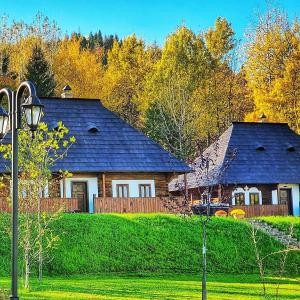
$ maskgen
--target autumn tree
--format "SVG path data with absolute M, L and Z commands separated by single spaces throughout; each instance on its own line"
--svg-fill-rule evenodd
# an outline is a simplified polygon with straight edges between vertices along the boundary
M 189 156 L 193 152 L 192 147 L 193 141 L 199 136 L 195 123 L 198 117 L 198 113 L 199 107 L 197 101 L 193 96 L 193 93 L 197 87 L 201 86 L 205 79 L 209 68 L 209 55 L 204 43 L 203 38 L 199 35 L 195 35 L 191 30 L 184 26 L 181 26 L 172 34 L 168 37 L 162 50 L 161 59 L 156 62 L 153 72 L 148 75 L 144 93 L 143 96 L 149 108 L 145 125 L 145 131 L 149 136 L 162 144 L 167 149 L 177 156 L 183 159 Z
M 116 41 L 114 42 L 112 50 L 108 52 L 108 63 L 103 82 L 103 94 L 102 98 L 104 103 L 107 107 L 115 112 L 132 125 L 139 127 L 144 109 L 144 104 L 141 95 L 144 89 L 144 84 L 146 76 L 152 69 L 157 56 L 155 49 L 146 47 L 145 42 L 134 35 L 128 37 L 123 40 L 121 45 Z
M 56 85 L 54 78 L 54 74 L 53 74 L 48 62 L 45 58 L 43 51 L 38 45 L 33 48 L 32 54 L 27 65 L 27 71 L 25 75 L 24 80 L 28 80 L 32 81 L 35 85 L 37 89 L 37 94 L 40 96 L 54 96 L 54 93 Z
M 71 86 L 74 97 L 91 98 L 101 98 L 102 92 L 104 70 L 101 61 L 101 59 L 97 54 L 86 49 L 82 49 L 80 43 L 80 39 L 71 38 L 73 39 L 65 39 L 60 42 L 57 50 L 54 55 L 53 65 L 53 69 L 55 80 L 57 83 L 56 94 L 61 94 L 62 88 L 67 84 Z
M 6 76 L 14 80 L 17 86 L 24 78 L 27 71 L 26 69 L 29 60 L 32 54 L 32 49 L 37 45 L 42 47 L 44 51 L 44 54 L 51 67 L 52 64 L 53 54 L 56 49 L 56 44 L 59 38 L 60 30 L 55 21 L 50 21 L 49 18 L 38 13 L 35 17 L 32 23 L 26 23 L 23 21 L 18 21 L 8 22 L 7 17 L 2 17 L 0 25 L 0 49 L 5 49 L 5 53 L 9 53 L 9 62 Z
M 257 24 L 248 34 L 248 41 L 246 46 L 247 60 L 245 65 L 245 69 L 247 77 L 248 85 L 252 92 L 255 105 L 255 109 L 253 113 L 248 115 L 246 120 L 255 120 L 260 113 L 264 112 L 270 121 L 288 122 L 293 129 L 300 133 L 299 122 L 299 106 L 300 102 L 299 93 L 299 60 L 300 30 L 298 22 L 296 19 L 290 22 L 287 16 L 282 12 L 276 9 L 270 9 L 265 15 L 258 15 L 258 20 Z
M 198 99 L 201 109 L 199 113 L 198 127 L 202 134 L 201 139 L 206 140 L 208 144 L 220 135 L 230 125 L 232 121 L 242 121 L 246 113 L 252 110 L 251 102 L 247 101 L 246 94 L 244 75 L 238 68 L 239 60 L 237 45 L 238 43 L 231 25 L 225 18 L 217 18 L 214 27 L 209 28 L 204 35 L 205 43 L 209 52 L 211 61 L 209 74 L 203 86 L 197 89 L 194 96 Z

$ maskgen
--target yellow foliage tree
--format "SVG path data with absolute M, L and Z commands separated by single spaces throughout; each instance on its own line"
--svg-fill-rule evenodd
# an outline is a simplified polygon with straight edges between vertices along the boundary
M 141 95 L 144 89 L 144 83 L 146 75 L 152 70 L 155 61 L 159 55 L 159 51 L 154 47 L 146 47 L 144 41 L 136 37 L 135 34 L 124 39 L 121 44 L 117 41 L 114 42 L 112 50 L 108 52 L 108 66 L 104 76 L 103 87 L 103 100 L 105 105 L 120 115 L 121 117 L 132 125 L 141 126 L 141 121 L 143 117 L 143 114 L 147 107 L 147 103 L 143 102 Z
M 267 115 L 269 121 L 282 122 L 288 122 L 294 130 L 299 130 L 299 63 L 300 28 L 296 18 L 291 25 L 287 16 L 281 12 L 275 9 L 271 9 L 264 15 L 259 17 L 259 22 L 252 35 L 249 36 L 249 40 L 246 48 L 247 52 L 247 59 L 245 67 L 248 85 L 252 92 L 255 105 L 254 112 L 247 115 L 246 121 L 256 120 L 258 115 L 263 112 Z
M 92 98 L 100 98 L 102 94 L 102 87 L 104 71 L 101 61 L 101 57 L 95 53 L 86 49 L 81 49 L 80 44 L 80 39 L 65 39 L 59 43 L 58 50 L 54 53 L 53 64 L 53 69 L 57 86 L 56 93 L 59 95 L 66 84 L 70 85 L 72 88 L 73 97 Z

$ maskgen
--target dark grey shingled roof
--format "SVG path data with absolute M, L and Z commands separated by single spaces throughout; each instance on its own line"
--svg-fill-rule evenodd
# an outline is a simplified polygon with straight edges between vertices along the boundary
M 207 148 L 204 153 L 210 155 L 213 162 L 212 166 L 209 171 L 209 180 L 211 184 L 237 184 L 241 183 L 264 184 L 291 183 L 300 183 L 300 136 L 290 129 L 286 123 L 263 123 L 241 122 L 234 122 L 220 137 L 214 144 Z M 208 184 L 204 181 L 205 176 L 201 175 L 199 170 L 187 175 L 189 189 Z M 169 186 L 169 190 L 176 190 L 176 182 L 183 182 L 183 176 L 179 176 L 177 180 L 173 180 Z M 195 165 L 197 169 L 197 159 Z
M 69 150 L 67 155 L 64 159 L 57 162 L 52 171 L 57 171 L 61 169 L 65 169 L 71 172 L 150 172 L 186 172 L 190 170 L 186 164 L 167 152 L 159 145 L 147 137 L 142 133 L 129 125 L 103 106 L 99 100 L 95 99 L 72 99 L 50 98 L 42 98 L 41 101 L 45 105 L 43 121 L 47 123 L 50 127 L 55 128 L 55 123 L 61 121 L 69 130 L 69 134 L 75 136 L 76 141 Z M 5 162 L 1 157 L 0 162 L 0 173 L 5 171 Z M 4 141 L 8 141 L 11 137 L 7 136 Z

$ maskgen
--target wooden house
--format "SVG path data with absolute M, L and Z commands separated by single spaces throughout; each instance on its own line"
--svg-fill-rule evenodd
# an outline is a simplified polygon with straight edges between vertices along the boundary
M 300 159 L 300 136 L 290 129 L 286 123 L 246 122 L 233 122 L 231 126 L 222 134 L 218 140 L 205 150 L 202 156 L 195 160 L 195 171 L 186 175 L 181 175 L 169 184 L 169 191 L 175 194 L 179 192 L 179 188 L 186 176 L 187 189 L 192 200 L 199 199 L 205 186 L 214 186 L 212 198 L 223 198 L 234 206 L 239 206 L 248 211 L 250 215 L 275 215 L 279 214 L 299 216 L 299 209 Z M 203 157 L 210 162 L 208 170 L 199 167 L 200 161 Z
M 158 197 L 168 196 L 168 183 L 173 176 L 191 170 L 187 165 L 166 151 L 159 145 L 139 131 L 128 124 L 101 104 L 100 99 L 78 99 L 72 98 L 68 89 L 62 98 L 40 98 L 44 106 L 44 116 L 42 120 L 52 129 L 57 126 L 57 122 L 61 121 L 69 130 L 69 134 L 75 136 L 76 141 L 68 151 L 67 156 L 56 162 L 52 170 L 53 174 L 65 169 L 74 175 L 72 177 L 61 180 L 54 195 L 49 196 L 53 198 L 77 199 L 78 203 L 77 209 L 81 212 L 105 211 L 128 212 L 134 211 L 133 205 L 137 205 L 136 211 L 151 211 L 157 209 L 150 203 L 159 203 Z M 116 199 L 132 199 L 116 209 L 102 206 L 113 205 L 118 206 Z M 6 172 L 7 162 L 0 158 L 0 172 Z M 144 198 L 148 199 L 147 203 L 142 202 Z M 140 207 L 141 204 L 151 206 L 147 207 Z

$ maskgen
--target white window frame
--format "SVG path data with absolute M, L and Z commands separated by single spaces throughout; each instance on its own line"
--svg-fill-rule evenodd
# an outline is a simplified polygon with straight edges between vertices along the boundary
M 247 192 L 248 192 L 248 202 L 249 204 L 247 205 L 251 205 L 250 202 L 250 193 L 255 193 L 259 195 L 259 205 L 262 205 L 262 193 L 259 189 L 255 187 L 251 187 Z
M 246 204 L 246 192 L 243 188 L 239 187 L 237 187 L 234 191 L 233 189 L 232 196 L 232 205 L 236 205 L 235 200 L 235 194 L 242 193 L 244 193 L 245 197 L 245 206 Z
M 251 205 L 250 202 L 250 193 L 258 193 L 259 195 L 259 205 L 262 205 L 262 193 L 257 187 L 245 188 L 245 189 L 241 187 L 237 187 L 232 193 L 232 205 L 236 205 L 235 202 L 235 194 L 240 193 L 244 193 L 245 197 L 245 205 Z

